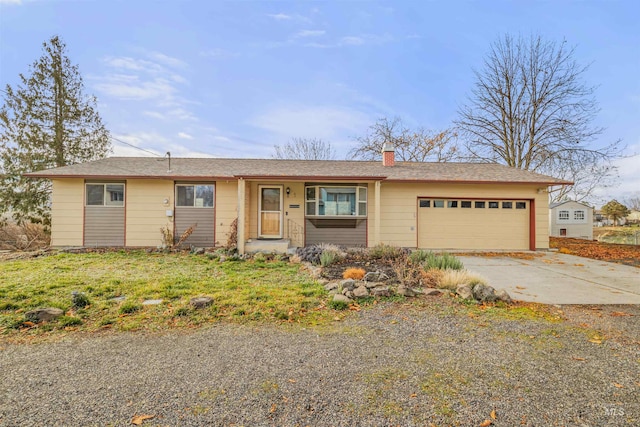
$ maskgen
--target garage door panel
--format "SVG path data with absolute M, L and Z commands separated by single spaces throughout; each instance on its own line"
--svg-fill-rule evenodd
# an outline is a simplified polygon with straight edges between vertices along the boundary
M 526 209 L 516 209 L 514 200 L 511 209 L 503 208 L 501 202 L 498 208 L 489 208 L 489 199 L 485 203 L 485 208 L 475 208 L 447 207 L 446 199 L 443 208 L 434 208 L 433 198 L 429 207 L 418 207 L 418 247 L 426 249 L 471 249 L 524 250 L 529 249 L 529 203 L 526 203 Z M 462 199 L 449 199 L 458 200 L 458 207 Z

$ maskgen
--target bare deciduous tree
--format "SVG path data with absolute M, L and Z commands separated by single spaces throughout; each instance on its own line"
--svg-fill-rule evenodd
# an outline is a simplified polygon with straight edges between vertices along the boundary
M 555 201 L 567 196 L 567 191 L 572 191 L 579 201 L 590 196 L 594 188 L 609 185 L 617 172 L 611 161 L 620 155 L 619 141 L 598 148 L 592 144 L 604 129 L 591 125 L 600 108 L 594 97 L 594 88 L 583 84 L 582 77 L 589 67 L 578 65 L 574 59 L 575 48 L 568 48 L 564 41 L 559 44 L 534 36 L 527 40 L 506 35 L 493 44 L 481 71 L 475 71 L 476 82 L 466 105 L 461 107 L 456 124 L 467 139 L 466 147 L 472 159 L 484 161 L 497 161 L 510 166 L 566 178 L 575 182 L 575 189 L 560 189 L 551 196 Z
M 626 198 L 623 203 L 631 209 L 636 211 L 640 211 L 640 193 L 636 194 L 636 195 Z
M 274 151 L 273 158 L 280 159 L 320 160 L 332 160 L 336 158 L 336 152 L 330 143 L 317 138 L 292 138 L 290 142 L 288 142 L 281 146 L 279 145 L 274 146 Z
M 413 130 L 406 127 L 399 117 L 391 118 L 381 118 L 371 125 L 366 135 L 356 138 L 356 146 L 349 152 L 352 157 L 365 160 L 381 160 L 383 145 L 387 142 L 393 143 L 395 147 L 395 155 L 397 159 L 402 161 L 425 162 L 429 161 L 442 162 L 454 160 L 458 154 L 457 137 L 456 133 L 448 129 L 440 132 L 436 132 L 421 128 Z

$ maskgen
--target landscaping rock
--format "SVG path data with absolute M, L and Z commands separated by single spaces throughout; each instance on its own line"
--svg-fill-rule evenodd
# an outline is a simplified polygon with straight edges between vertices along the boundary
M 204 255 L 205 253 L 205 248 L 193 248 L 191 251 L 192 254 L 199 255 Z
M 366 286 L 362 285 L 353 290 L 353 296 L 357 298 L 361 298 L 369 296 L 369 292 Z
M 346 296 L 341 294 L 336 294 L 333 296 L 333 300 L 336 301 L 340 301 L 348 303 L 352 302 L 352 300 Z
M 380 271 L 376 271 L 374 272 L 370 272 L 366 273 L 363 279 L 366 282 L 383 282 L 389 279 L 389 277 L 384 273 Z
M 378 287 L 371 289 L 371 295 L 381 297 L 381 296 L 385 296 L 386 297 L 391 296 L 391 292 L 389 287 L 387 286 L 378 286 Z
M 196 298 L 191 298 L 190 303 L 194 308 L 199 309 L 205 308 L 209 306 L 213 303 L 213 298 L 209 297 L 194 297 Z
M 142 302 L 142 305 L 146 306 L 147 305 L 157 305 L 162 304 L 163 300 L 161 299 L 150 299 Z
M 403 285 L 399 285 L 397 289 L 396 293 L 403 296 L 408 297 L 414 297 L 416 294 L 412 289 L 407 287 Z
M 323 285 L 323 286 L 328 284 L 329 282 L 329 280 L 325 278 L 321 278 L 317 279 L 317 282 L 322 285 Z
M 343 295 L 350 299 L 353 299 L 354 297 L 354 295 L 353 291 L 345 291 L 347 292 Z
M 220 255 L 219 260 L 220 263 L 222 263 L 226 262 L 227 258 L 227 256 L 225 255 Z
M 39 309 L 32 310 L 25 313 L 25 318 L 29 321 L 36 323 L 53 320 L 63 315 L 64 314 L 63 310 L 56 308 L 37 308 Z
M 355 289 L 356 287 L 356 281 L 353 279 L 346 279 L 340 282 L 340 283 L 343 289 L 345 289 L 351 291 Z
M 368 289 L 371 289 L 380 286 L 384 286 L 384 283 L 378 282 L 369 282 L 365 281 L 364 284 Z
M 507 303 L 511 303 L 512 301 L 511 297 L 510 296 L 504 289 L 500 289 L 495 292 L 496 297 L 498 301 L 501 301 Z
M 456 292 L 460 298 L 465 299 L 474 299 L 474 295 L 470 285 L 466 284 L 462 284 L 457 286 Z
M 377 272 L 367 272 L 364 277 L 363 280 L 366 282 L 377 282 L 379 279 L 379 272 L 375 271 Z
M 421 293 L 428 296 L 437 296 L 442 294 L 442 291 L 438 289 L 432 288 L 427 288 L 422 290 L 421 289 Z
M 325 290 L 330 291 L 337 290 L 339 286 L 339 283 L 335 282 L 329 282 L 324 285 Z
M 497 297 L 495 293 L 495 289 L 490 286 L 482 284 L 476 284 L 473 288 L 473 295 L 475 299 L 481 302 L 493 302 L 497 300 Z

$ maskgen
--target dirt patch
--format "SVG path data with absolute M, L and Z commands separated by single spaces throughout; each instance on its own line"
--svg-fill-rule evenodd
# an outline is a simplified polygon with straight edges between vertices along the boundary
M 323 277 L 330 280 L 338 280 L 343 279 L 343 274 L 346 269 L 351 268 L 360 268 L 365 270 L 365 272 L 382 272 L 390 278 L 389 281 L 393 282 L 397 281 L 397 275 L 394 270 L 392 261 L 383 259 L 367 259 L 366 257 L 354 255 L 348 255 L 344 259 L 329 266 L 323 267 L 322 276 Z
M 582 239 L 566 238 L 550 237 L 550 247 L 558 249 L 562 253 L 611 262 L 633 266 L 640 267 L 640 245 L 631 245 L 607 243 Z

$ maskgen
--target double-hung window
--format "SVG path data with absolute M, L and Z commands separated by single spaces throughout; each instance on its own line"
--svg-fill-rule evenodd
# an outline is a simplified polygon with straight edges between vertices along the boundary
M 367 213 L 367 188 L 363 186 L 319 186 L 307 186 L 305 189 L 305 208 L 307 216 L 325 217 L 343 217 L 347 216 L 366 217 Z
M 567 210 L 560 210 L 558 213 L 558 219 L 561 220 L 569 220 L 569 211 Z
M 574 211 L 574 220 L 577 221 L 584 221 L 585 219 L 585 211 L 583 210 L 578 210 Z
M 211 208 L 214 204 L 214 184 L 178 184 L 176 187 L 176 206 L 181 207 Z
M 110 183 L 86 183 L 86 206 L 99 206 L 120 207 L 124 206 L 124 196 L 125 186 L 124 184 Z

